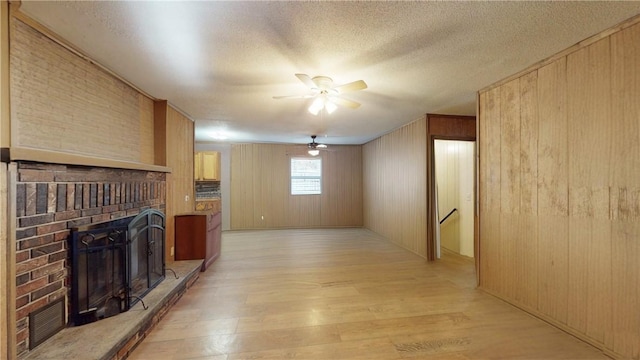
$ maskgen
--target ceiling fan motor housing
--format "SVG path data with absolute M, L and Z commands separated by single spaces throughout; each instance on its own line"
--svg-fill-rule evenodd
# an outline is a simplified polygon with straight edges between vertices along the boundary
M 324 90 L 326 90 L 332 88 L 333 84 L 333 80 L 329 77 L 325 76 L 316 76 L 312 78 L 312 81 L 317 85 L 319 89 Z
M 312 138 L 312 142 L 307 144 L 308 148 L 311 149 L 327 148 L 327 146 L 326 144 L 316 143 L 315 140 L 317 136 L 316 135 L 312 135 L 311 138 Z

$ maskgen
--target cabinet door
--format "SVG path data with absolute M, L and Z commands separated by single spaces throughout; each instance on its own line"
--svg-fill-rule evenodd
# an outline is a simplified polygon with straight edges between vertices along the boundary
M 207 220 L 205 215 L 179 215 L 175 217 L 175 260 L 182 260 L 205 259 L 207 251 L 206 247 L 207 229 Z
M 202 152 L 202 165 L 203 163 L 202 172 L 202 178 L 205 180 L 220 180 L 220 152 Z
M 194 180 L 202 180 L 202 153 L 197 151 L 194 155 Z

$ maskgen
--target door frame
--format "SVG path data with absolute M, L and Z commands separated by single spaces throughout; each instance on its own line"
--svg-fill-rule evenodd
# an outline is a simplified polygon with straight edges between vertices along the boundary
M 427 155 L 426 159 L 427 163 L 426 169 L 427 173 L 427 208 L 426 217 L 427 221 L 426 228 L 426 239 L 427 261 L 436 261 L 436 249 L 435 234 L 436 230 L 435 217 L 436 211 L 435 200 L 435 140 L 445 140 L 476 141 L 476 153 L 477 153 L 476 128 L 476 116 L 447 115 L 437 114 L 427 114 L 426 119 L 427 141 Z M 478 235 L 477 230 L 478 214 L 474 213 L 474 259 L 477 270 L 478 264 Z M 474 191 L 477 192 L 477 179 L 474 179 Z M 475 176 L 477 177 L 476 171 L 474 171 Z

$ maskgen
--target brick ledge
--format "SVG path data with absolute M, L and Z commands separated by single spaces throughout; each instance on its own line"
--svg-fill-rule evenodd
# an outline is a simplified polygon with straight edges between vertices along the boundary
M 44 360 L 75 359 L 116 360 L 125 359 L 134 348 L 151 330 L 166 313 L 198 278 L 202 260 L 168 262 L 166 268 L 174 270 L 179 278 L 175 279 L 172 272 L 168 270 L 164 280 L 142 299 L 149 309 L 144 310 L 140 301 L 128 311 L 124 313 L 86 325 L 66 328 L 20 358 L 21 360 L 34 359 Z

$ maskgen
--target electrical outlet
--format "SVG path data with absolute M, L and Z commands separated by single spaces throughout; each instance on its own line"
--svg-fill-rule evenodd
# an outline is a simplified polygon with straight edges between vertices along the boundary
M 261 220 L 264 220 L 264 216 L 261 216 Z
M 170 249 L 170 256 L 174 256 L 174 248 L 173 245 Z
M 189 195 L 185 195 L 185 202 L 188 202 L 189 200 Z

